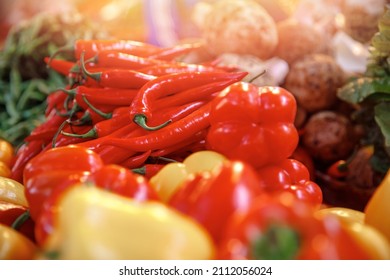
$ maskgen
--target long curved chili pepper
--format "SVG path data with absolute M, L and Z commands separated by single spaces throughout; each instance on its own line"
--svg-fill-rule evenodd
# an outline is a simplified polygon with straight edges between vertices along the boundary
M 65 60 L 55 59 L 49 57 L 45 57 L 44 60 L 48 67 L 61 74 L 65 76 L 69 75 L 71 71 L 71 70 L 75 65 L 75 63 L 70 61 Z
M 147 151 L 139 154 L 134 155 L 128 158 L 119 164 L 120 165 L 129 169 L 131 169 L 136 168 L 141 166 L 146 162 L 149 157 L 151 153 L 151 151 Z
M 21 183 L 23 183 L 23 171 L 28 161 L 41 152 L 45 144 L 45 141 L 41 140 L 36 140 L 24 144 L 17 152 L 12 166 L 10 178 L 15 180 Z
M 82 53 L 85 53 L 85 58 L 88 59 L 92 57 L 101 51 L 108 50 L 114 50 L 122 52 L 139 56 L 147 57 L 162 51 L 161 47 L 155 46 L 150 44 L 137 41 L 129 40 L 76 40 L 73 47 L 74 54 L 76 59 L 80 59 Z
M 171 62 L 173 63 L 168 63 L 156 65 L 151 66 L 138 69 L 138 71 L 143 73 L 155 76 L 162 76 L 164 75 L 184 72 L 226 72 L 225 70 L 216 68 L 216 67 L 209 66 L 197 64 L 192 64 L 182 63 L 176 62 L 178 63 Z
M 58 128 L 58 134 L 53 137 L 51 145 L 47 145 L 44 150 L 51 149 L 49 148 L 59 147 L 72 144 L 76 144 L 81 142 L 85 140 L 82 139 L 73 137 L 69 137 L 60 133 L 62 131 L 64 131 L 68 133 L 84 133 L 90 129 L 91 127 L 90 125 L 76 126 L 72 125 L 70 122 L 66 121 Z
M 149 56 L 149 58 L 154 59 L 165 60 L 170 61 L 168 60 L 173 60 L 179 57 L 180 56 L 187 54 L 204 46 L 204 44 L 202 43 L 197 42 L 195 43 L 188 43 L 176 45 L 172 47 L 168 47 L 156 53 Z
M 183 141 L 178 144 L 177 144 L 157 150 L 153 151 L 150 155 L 152 157 L 164 157 L 171 154 L 193 146 L 200 141 L 205 139 L 208 130 L 206 129 L 196 133 L 190 138 Z
M 222 90 L 231 84 L 235 82 L 235 80 L 228 80 L 224 81 L 220 81 L 208 84 L 206 84 L 186 90 L 157 100 L 155 105 L 153 108 L 154 110 L 158 110 L 165 107 L 176 106 L 182 105 L 197 100 L 207 100 L 214 97 Z
M 84 58 L 83 54 L 80 59 L 82 71 L 86 79 L 86 83 L 88 83 L 90 79 L 96 81 L 99 86 L 103 87 L 107 87 L 127 89 L 139 89 L 148 82 L 157 78 L 154 76 L 142 73 L 135 70 L 127 69 L 109 69 L 103 70 L 99 72 L 89 72 L 86 68 L 84 64 Z
M 129 106 L 138 92 L 138 90 L 134 89 L 105 88 L 94 88 L 88 87 L 80 85 L 72 89 L 66 90 L 61 90 L 74 98 L 79 98 L 77 97 L 85 96 L 86 99 L 93 104 L 97 104 L 119 106 Z
M 123 68 L 135 70 L 156 65 L 160 65 L 166 61 L 151 59 L 147 57 L 142 57 L 126 53 L 120 52 L 113 50 L 106 50 L 97 53 L 94 57 L 87 61 L 94 63 L 99 67 L 116 68 Z
M 134 151 L 139 152 L 151 150 L 157 150 L 180 143 L 180 142 L 192 137 L 196 133 L 207 128 L 209 125 L 210 102 L 185 117 L 157 131 L 153 131 L 146 135 L 133 138 L 120 138 L 106 137 L 101 139 L 101 145 L 111 145 L 120 147 Z
M 110 134 L 118 129 L 130 124 L 134 129 L 138 127 L 135 123 L 132 122 L 128 111 L 122 114 L 118 114 L 117 116 L 107 120 L 101 121 L 95 124 L 92 129 L 85 133 L 80 135 L 74 134 L 67 134 L 67 136 L 72 136 L 82 138 L 97 138 L 109 135 Z M 170 119 L 176 121 L 182 118 L 198 109 L 205 104 L 203 101 L 198 101 L 191 103 L 176 107 L 171 107 L 162 109 L 158 114 L 158 119 Z
M 238 81 L 248 74 L 245 72 L 230 73 L 218 72 L 212 73 L 192 72 L 186 72 L 182 73 L 179 73 L 162 76 L 155 79 L 147 83 L 139 90 L 130 107 L 130 115 L 135 123 L 147 130 L 157 130 L 162 128 L 172 122 L 169 120 L 157 126 L 153 127 L 147 125 L 147 121 L 152 118 L 152 108 L 157 99 L 161 98 L 170 94 L 174 94 L 178 92 L 186 90 L 206 84 L 222 81 Z
M 107 138 L 120 137 L 124 137 L 130 139 L 134 139 L 138 137 L 144 137 L 153 132 L 146 131 L 135 124 L 135 123 L 131 122 L 129 124 L 121 128 L 106 136 L 100 138 L 78 143 L 77 145 L 85 147 L 99 154 L 105 163 L 119 163 L 123 161 L 127 158 L 138 153 L 134 151 L 111 145 L 106 145 L 102 144 L 103 139 Z M 166 112 L 159 112 L 160 114 L 164 114 L 168 118 L 174 116 L 174 119 L 178 121 L 183 118 L 198 110 L 195 106 L 192 111 L 188 109 L 180 110 L 186 108 L 183 106 L 182 108 L 174 108 L 166 109 Z
M 59 90 L 51 92 L 48 96 L 47 95 L 46 102 L 47 106 L 45 110 L 45 116 L 48 117 L 51 113 L 53 111 L 59 111 L 64 108 L 63 107 L 64 102 L 68 95 L 64 92 L 62 90 Z
M 37 140 L 41 140 L 50 142 L 50 141 L 57 131 L 59 126 L 66 118 L 57 114 L 55 110 L 52 110 L 50 114 L 47 116 L 46 121 L 39 125 L 35 128 L 32 131 L 24 140 L 25 142 L 29 142 Z

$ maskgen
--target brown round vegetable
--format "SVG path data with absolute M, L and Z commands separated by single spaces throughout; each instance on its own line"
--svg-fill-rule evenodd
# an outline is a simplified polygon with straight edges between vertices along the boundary
M 344 83 L 344 74 L 342 70 L 336 62 L 331 56 L 323 54 L 312 54 L 300 59 L 293 64 L 285 80 L 284 87 L 290 91 L 296 98 L 299 105 L 310 113 L 317 112 L 323 110 L 331 109 L 338 99 L 337 98 L 337 91 Z
M 345 26 L 344 27 L 344 31 L 348 34 L 355 40 L 362 43 L 368 43 L 377 31 L 378 33 L 378 21 L 384 11 L 386 0 L 343 0 L 342 14 L 344 15 Z
M 357 141 L 357 138 L 354 132 L 354 127 L 348 118 L 340 114 L 333 111 L 322 111 L 312 115 L 308 120 L 304 128 L 304 132 L 302 136 L 302 142 L 304 146 L 314 159 L 327 163 L 346 158 L 350 155 L 354 148 Z
M 312 26 L 299 22 L 296 20 L 291 18 L 277 23 L 278 39 L 278 44 L 275 51 L 275 56 L 276 56 L 284 60 L 289 64 L 291 64 L 295 61 L 309 54 L 321 52 L 325 47 L 323 36 L 321 35 L 319 31 Z
M 203 36 L 211 53 L 218 55 L 225 53 L 231 53 L 253 55 L 262 59 L 268 59 L 273 55 L 278 39 L 275 21 L 261 5 L 255 1 L 251 0 L 243 0 L 239 1 L 233 0 L 220 0 L 213 4 L 209 12 L 205 17 L 203 27 Z

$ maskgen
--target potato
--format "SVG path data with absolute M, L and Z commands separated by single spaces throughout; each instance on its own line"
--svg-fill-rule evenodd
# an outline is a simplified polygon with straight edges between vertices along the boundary
M 317 112 L 323 110 L 331 109 L 338 99 L 337 98 L 337 91 L 344 83 L 344 73 L 343 71 L 331 56 L 323 54 L 312 54 L 296 61 L 290 68 L 290 70 L 285 80 L 284 87 L 290 91 L 296 98 L 299 105 L 308 112 L 311 113 Z
M 304 132 L 302 136 L 302 141 L 303 145 L 314 159 L 316 159 L 322 162 L 330 163 L 340 159 L 346 159 L 352 152 L 357 142 L 357 136 L 356 138 L 354 127 L 348 118 L 341 114 L 333 111 L 322 111 L 314 114 L 310 117 L 304 127 Z
M 321 52 L 325 47 L 325 43 L 322 34 L 316 29 L 312 26 L 299 22 L 292 18 L 290 18 L 277 23 L 278 39 L 278 44 L 275 51 L 275 56 L 276 56 L 284 60 L 289 64 L 291 64 L 295 61 L 309 54 Z
M 278 38 L 275 21 L 261 5 L 255 1 L 251 0 L 220 0 L 213 4 L 210 10 L 204 18 L 202 37 L 204 38 L 211 53 L 218 55 L 225 53 L 231 53 L 253 55 L 262 59 L 267 59 L 271 57 L 276 47 Z

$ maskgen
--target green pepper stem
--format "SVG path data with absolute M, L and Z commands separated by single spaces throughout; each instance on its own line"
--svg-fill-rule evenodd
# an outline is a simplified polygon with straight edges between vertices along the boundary
M 295 259 L 300 248 L 300 238 L 296 230 L 286 225 L 281 225 L 273 224 L 268 227 L 265 232 L 255 239 L 253 241 L 251 245 L 251 253 L 254 259 L 273 260 L 290 260 Z
M 16 220 L 12 223 L 11 227 L 16 230 L 19 230 L 24 223 L 30 218 L 30 214 L 29 210 L 27 210 L 24 212 L 16 218 Z
M 141 114 L 138 114 L 134 116 L 133 121 L 141 127 L 147 130 L 152 131 L 158 130 L 166 126 L 172 122 L 173 121 L 169 120 L 157 126 L 153 127 L 151 127 L 146 124 L 147 120 L 147 118 L 145 115 Z
M 252 83 L 256 80 L 256 79 L 260 77 L 266 73 L 266 70 L 263 70 L 262 72 L 256 75 L 247 82 Z
M 89 77 L 97 81 L 100 81 L 102 73 L 103 72 L 100 72 L 92 73 L 87 70 L 85 66 L 84 56 L 84 52 L 83 52 L 80 57 L 80 61 L 82 72 L 85 76 Z
M 95 128 L 93 128 L 87 132 L 83 134 L 78 134 L 68 133 L 63 131 L 59 132 L 63 135 L 70 137 L 83 138 L 81 139 L 88 138 L 97 138 L 98 136 L 97 132 Z
M 100 116 L 106 119 L 108 119 L 112 118 L 112 113 L 105 113 L 98 109 L 93 105 L 91 104 L 85 95 L 82 95 L 82 98 L 84 101 L 89 107 L 92 111 L 96 113 Z
M 58 136 L 62 131 L 62 130 L 64 127 L 68 122 L 68 120 L 65 120 L 59 127 L 57 131 L 53 137 L 52 140 L 52 148 L 56 147 L 56 143 Z
M 131 169 L 132 172 L 135 173 L 142 175 L 145 175 L 146 173 L 146 168 L 145 166 L 141 166 L 143 167 L 135 168 Z

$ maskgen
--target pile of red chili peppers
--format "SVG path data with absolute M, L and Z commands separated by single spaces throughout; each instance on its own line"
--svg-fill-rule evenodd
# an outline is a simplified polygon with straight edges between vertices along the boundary
M 299 138 L 294 122 L 296 111 L 296 103 L 292 94 L 281 87 L 259 87 L 243 80 L 247 73 L 238 71 L 233 67 L 220 66 L 214 61 L 195 64 L 180 62 L 181 56 L 199 48 L 200 44 L 185 44 L 167 48 L 160 48 L 149 44 L 131 41 L 105 41 L 79 40 L 74 45 L 74 62 L 47 57 L 46 63 L 49 67 L 68 77 L 69 82 L 66 88 L 59 89 L 48 96 L 45 122 L 38 126 L 25 140 L 25 144 L 18 150 L 12 170 L 12 178 L 25 184 L 26 196 L 30 203 L 30 215 L 36 223 L 36 236 L 38 243 L 42 242 L 51 231 L 51 222 L 55 204 L 51 194 L 54 182 L 61 182 L 64 188 L 87 176 L 89 181 L 98 182 L 107 189 L 125 190 L 121 185 L 115 186 L 115 176 L 122 174 L 123 185 L 140 181 L 126 172 L 142 173 L 143 178 L 150 178 L 170 162 L 181 162 L 196 151 L 207 150 L 216 151 L 232 161 L 213 179 L 199 175 L 189 182 L 170 199 L 169 205 L 186 214 L 192 216 L 210 232 L 215 242 L 219 243 L 221 238 L 220 228 L 224 228 L 228 218 L 236 209 L 247 209 L 252 199 L 262 192 L 279 193 L 284 190 L 315 207 L 322 204 L 322 191 L 311 179 L 305 164 L 290 158 L 297 147 Z M 126 195 L 130 197 L 139 196 L 145 199 L 159 199 L 151 189 L 138 187 L 136 191 L 126 190 Z M 222 195 L 215 196 L 209 210 L 203 200 L 211 201 L 208 193 L 219 193 L 221 184 L 226 188 Z M 62 163 L 55 148 L 67 146 L 82 148 L 66 150 Z M 231 207 L 220 207 L 220 213 L 212 206 L 231 201 Z M 211 222 L 209 213 L 220 214 L 219 223 Z M 234 183 L 226 184 L 226 178 L 235 178 Z M 237 200 L 238 192 L 249 195 Z M 246 187 L 245 192 L 239 191 L 243 183 Z M 107 175 L 103 182 L 101 174 Z M 64 162 L 72 160 L 78 164 Z
M 12 172 L 12 178 L 21 181 L 23 168 L 29 160 L 41 152 L 51 148 L 75 144 L 82 145 L 98 153 L 106 163 L 115 163 L 131 169 L 143 166 L 147 163 L 147 171 L 161 167 L 165 162 L 164 158 L 179 159 L 193 151 L 204 148 L 206 131 L 209 125 L 209 102 L 225 87 L 241 80 L 247 73 L 235 72 L 230 67 L 219 67 L 213 62 L 198 64 L 183 63 L 179 61 L 180 56 L 200 48 L 199 44 L 185 44 L 167 48 L 161 48 L 144 43 L 132 41 L 109 41 L 80 40 L 75 43 L 73 53 L 76 61 L 68 61 L 51 58 L 46 58 L 47 66 L 69 78 L 69 86 L 52 93 L 47 99 L 46 121 L 35 129 L 25 140 L 26 144 L 19 149 Z M 125 147 L 117 145 L 109 145 L 113 138 L 119 138 L 126 142 Z

